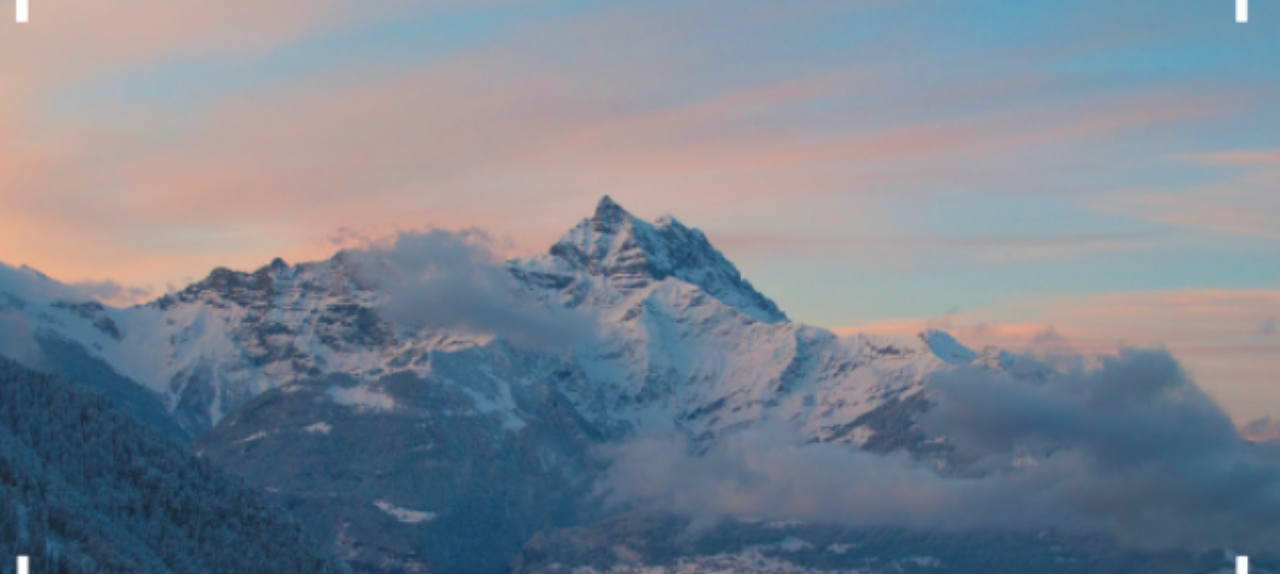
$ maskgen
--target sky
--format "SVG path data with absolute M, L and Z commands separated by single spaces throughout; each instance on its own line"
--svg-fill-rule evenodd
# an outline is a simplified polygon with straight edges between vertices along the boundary
M 327 257 L 345 237 L 387 235 L 399 229 L 484 229 L 509 239 L 512 255 L 543 251 L 607 194 L 643 218 L 671 214 L 700 229 L 794 319 L 847 332 L 910 334 L 928 326 L 949 329 L 967 344 L 1109 352 L 1121 345 L 1164 345 L 1241 422 L 1280 412 L 1280 2 L 1252 0 L 1250 24 L 1235 24 L 1234 0 L 1046 0 L 572 1 L 102 0 L 87 2 L 32 0 L 30 24 L 0 23 L 0 263 L 31 266 L 67 282 L 112 280 L 154 296 L 203 276 L 216 265 L 252 270 L 279 256 L 293 262 Z

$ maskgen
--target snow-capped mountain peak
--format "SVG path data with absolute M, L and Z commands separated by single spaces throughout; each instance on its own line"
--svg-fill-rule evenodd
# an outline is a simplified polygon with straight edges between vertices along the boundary
M 701 231 L 683 225 L 673 217 L 666 216 L 653 223 L 637 218 L 606 195 L 600 200 L 593 216 L 583 220 L 560 239 L 547 254 L 512 262 L 512 271 L 518 277 L 532 279 L 538 284 L 567 289 L 571 304 L 585 298 L 592 284 L 624 295 L 655 286 L 670 277 L 698 287 L 706 293 L 758 321 L 769 323 L 787 322 L 788 318 L 772 300 L 757 291 L 723 255 L 713 247 Z

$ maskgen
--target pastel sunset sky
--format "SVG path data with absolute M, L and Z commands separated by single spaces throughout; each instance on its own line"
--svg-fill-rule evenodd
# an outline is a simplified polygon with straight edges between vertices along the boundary
M 849 332 L 913 333 L 930 326 L 947 328 L 968 344 L 1107 352 L 1120 344 L 1167 345 L 1239 421 L 1280 414 L 1280 2 L 1254 0 L 1249 24 L 1235 24 L 1234 0 L 855 0 L 851 1 L 663 0 L 639 1 L 31 0 L 31 24 L 0 19 L 0 262 L 31 266 L 66 282 L 112 280 L 157 295 L 203 276 L 216 265 L 253 270 L 279 255 L 292 262 L 326 257 L 348 236 L 379 236 L 399 229 L 480 227 L 510 240 L 512 255 L 544 250 L 607 194 L 643 218 L 669 213 L 700 229 L 795 320 Z

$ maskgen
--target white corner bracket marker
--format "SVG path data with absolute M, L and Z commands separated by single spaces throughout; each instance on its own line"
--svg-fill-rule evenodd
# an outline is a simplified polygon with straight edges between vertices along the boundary
M 1248 23 L 1249 0 L 1236 0 L 1236 21 L 1239 23 Z M 24 1 L 26 0 L 19 0 Z
M 27 556 L 17 556 L 17 569 L 16 574 L 29 574 L 29 560 Z
M 1236 556 L 1236 574 L 1249 574 L 1249 560 L 1247 556 Z
M 29 0 L 16 0 L 16 22 L 21 23 L 27 23 L 29 20 Z

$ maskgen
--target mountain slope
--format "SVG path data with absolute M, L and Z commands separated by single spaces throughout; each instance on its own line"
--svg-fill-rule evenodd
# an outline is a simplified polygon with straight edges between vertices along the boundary
M 112 406 L 106 399 L 64 380 L 34 371 L 0 358 L 0 556 L 31 555 L 34 572 L 208 573 L 221 572 L 323 573 L 344 571 L 342 566 L 308 539 L 284 513 L 237 479 L 231 478 Z
M 179 425 L 164 403 L 162 395 L 121 374 L 99 354 L 105 349 L 102 341 L 119 342 L 123 335 L 110 315 L 118 311 L 96 302 L 74 303 L 59 299 L 47 301 L 29 301 L 11 293 L 0 292 L 0 357 L 6 356 L 41 371 L 61 375 L 80 385 L 99 390 L 120 409 L 151 425 L 169 437 L 188 441 L 192 436 Z M 29 269 L 13 270 L 13 273 L 28 275 L 37 287 L 57 282 Z
M 423 378 L 403 372 L 363 384 L 344 377 L 325 377 L 270 391 L 234 413 L 196 443 L 206 456 L 261 486 L 360 572 L 506 572 L 514 556 L 533 533 L 548 527 L 576 525 L 588 518 L 581 496 L 589 491 L 599 463 L 588 454 L 603 438 L 598 430 L 581 418 L 549 381 L 563 375 L 559 364 L 540 364 L 532 357 L 475 350 L 462 357 L 431 357 L 437 371 Z M 472 361 L 489 367 L 481 372 Z

